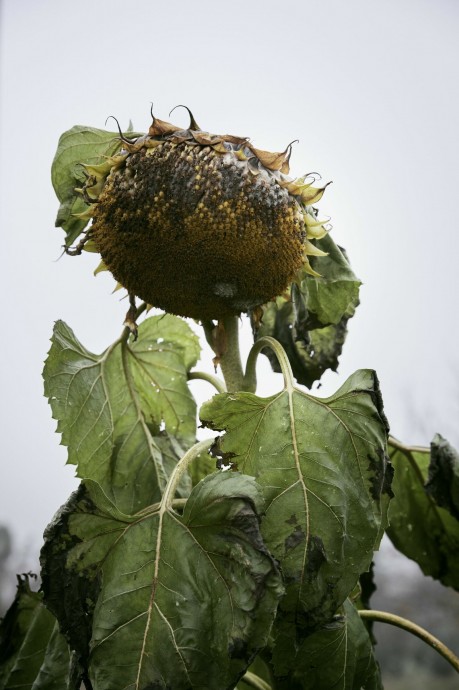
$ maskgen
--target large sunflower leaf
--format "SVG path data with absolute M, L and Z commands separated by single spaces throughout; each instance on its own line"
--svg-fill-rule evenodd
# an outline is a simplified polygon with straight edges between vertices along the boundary
M 288 676 L 290 680 L 296 681 L 303 690 L 382 690 L 382 686 L 379 666 L 375 658 L 372 643 L 366 627 L 353 604 L 347 599 L 341 611 L 326 625 L 306 638 L 295 648 L 287 637 L 285 645 L 278 643 L 273 662 L 275 673 L 281 676 Z
M 202 406 L 200 414 L 203 424 L 217 430 L 226 430 L 213 451 L 224 459 L 231 459 L 241 471 L 254 476 L 263 488 L 266 504 L 262 533 L 270 552 L 280 562 L 286 584 L 286 595 L 281 603 L 276 626 L 292 635 L 292 620 L 307 629 L 313 629 L 329 619 L 350 593 L 362 572 L 368 569 L 386 521 L 387 500 L 390 492 L 390 474 L 385 454 L 387 428 L 375 372 L 363 370 L 352 375 L 335 395 L 326 399 L 315 398 L 287 383 L 285 389 L 270 398 L 261 398 L 249 393 L 220 394 Z
M 430 449 L 415 449 L 392 443 L 389 447 L 389 453 L 395 472 L 393 485 L 395 497 L 390 505 L 388 535 L 396 548 L 406 556 L 416 561 L 425 574 L 439 580 L 444 584 L 459 590 L 459 521 L 447 509 L 440 506 L 435 500 L 436 492 L 432 492 L 432 486 L 437 486 L 439 493 L 445 482 L 437 483 L 436 478 L 430 485 L 430 491 L 426 490 L 426 485 L 429 475 L 429 464 L 433 469 L 430 474 L 435 477 L 441 466 L 439 459 L 438 435 L 432 445 L 432 465 Z
M 85 212 L 87 207 L 80 194 L 76 192 L 75 188 L 81 187 L 84 177 L 82 163 L 96 165 L 121 150 L 122 142 L 118 133 L 85 126 L 77 125 L 62 134 L 59 140 L 57 150 L 52 164 L 51 177 L 53 186 L 60 203 L 56 223 L 56 227 L 62 227 L 66 233 L 66 246 L 70 246 L 82 231 L 89 221 L 77 218 L 74 214 Z M 127 132 L 125 136 L 132 137 L 140 136 L 136 133 Z
M 321 276 L 316 278 L 303 271 L 298 278 L 298 282 L 292 285 L 289 295 L 280 297 L 264 306 L 262 323 L 253 323 L 255 341 L 264 336 L 272 336 L 281 343 L 290 361 L 294 375 L 298 382 L 309 387 L 328 369 L 336 371 L 347 331 L 347 323 L 354 314 L 359 301 L 359 292 L 360 282 L 351 269 L 344 250 L 340 249 L 328 235 L 316 242 L 320 249 L 329 253 L 324 257 L 312 257 L 311 263 Z M 277 359 L 268 348 L 262 351 L 267 355 L 274 371 L 280 371 Z
M 44 589 L 48 605 L 53 606 L 74 644 L 80 645 L 80 631 L 87 637 L 84 598 L 96 594 L 97 603 L 86 619 L 93 620 L 89 671 L 94 690 L 161 688 L 212 690 L 216 687 L 229 689 L 234 687 L 259 649 L 265 646 L 283 587 L 275 564 L 261 539 L 258 516 L 263 507 L 261 490 L 252 478 L 235 473 L 213 473 L 193 488 L 182 517 L 166 504 L 136 517 L 124 517 L 92 481 L 79 491 L 63 517 L 47 535 L 47 550 L 44 560 Z M 79 602 L 83 602 L 83 609 L 73 630 L 71 614 Z M 63 610 L 60 597 L 67 598 L 67 610 Z M 79 657 L 86 663 L 88 646 Z
M 67 686 L 70 657 L 66 643 L 58 631 L 55 618 L 45 607 L 42 602 L 42 595 L 31 590 L 27 575 L 18 579 L 18 590 L 14 601 L 0 624 L 0 690 L 7 690 L 24 687 L 24 690 L 56 690 Z
M 180 452 L 177 447 L 195 442 L 196 406 L 187 384 L 187 372 L 199 357 L 199 341 L 185 322 L 171 315 L 149 317 L 140 325 L 138 341 L 134 342 L 120 339 L 99 356 L 89 352 L 77 339 L 69 327 L 62 322 L 56 322 L 50 351 L 44 369 L 45 391 L 62 436 L 62 444 L 68 446 L 68 462 L 77 465 L 77 476 L 96 480 L 123 513 L 132 514 L 159 499 Z M 188 495 L 189 483 L 182 483 L 181 495 Z M 164 422 L 166 431 L 160 431 Z

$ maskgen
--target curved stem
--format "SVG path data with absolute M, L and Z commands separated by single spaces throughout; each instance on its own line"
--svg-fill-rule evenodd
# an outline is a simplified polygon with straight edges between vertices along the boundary
M 413 634 L 421 639 L 433 648 L 451 664 L 459 674 L 459 659 L 449 648 L 427 631 L 413 622 L 393 614 L 381 611 L 373 610 L 361 610 L 357 613 L 364 619 L 387 623 L 401 628 Z
M 263 348 L 269 347 L 275 354 L 280 366 L 283 375 L 285 388 L 291 391 L 294 387 L 294 378 L 290 363 L 284 349 L 277 340 L 269 336 L 264 336 L 257 340 L 252 347 L 248 357 L 244 379 L 244 390 L 252 392 L 255 392 L 257 384 L 256 373 L 256 364 L 258 355 Z
M 190 448 L 176 465 L 169 479 L 162 498 L 160 506 L 160 515 L 171 508 L 176 489 L 183 475 L 186 471 L 188 466 L 195 458 L 199 456 L 201 452 L 207 451 L 214 442 L 214 438 L 210 439 L 206 439 L 197 443 Z
M 226 387 L 224 383 L 217 377 L 213 375 L 206 372 L 198 371 L 192 371 L 188 373 L 188 380 L 204 380 L 213 385 L 216 390 L 220 393 L 226 392 Z
M 271 690 L 271 686 L 255 674 L 251 672 L 247 671 L 241 680 L 246 684 L 258 690 Z

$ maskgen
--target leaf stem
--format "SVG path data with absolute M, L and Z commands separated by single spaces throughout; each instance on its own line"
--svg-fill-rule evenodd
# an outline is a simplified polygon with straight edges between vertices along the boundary
M 189 464 L 203 452 L 208 450 L 215 440 L 213 439 L 206 439 L 197 443 L 190 448 L 176 465 L 167 483 L 160 505 L 160 514 L 162 514 L 171 508 L 177 486 L 186 470 Z
M 255 674 L 249 671 L 247 671 L 241 680 L 246 684 L 258 690 L 271 690 L 271 686 Z
M 393 437 L 389 435 L 388 441 L 388 445 L 389 445 L 396 449 L 406 453 L 410 453 L 417 452 L 421 453 L 430 454 L 430 450 L 428 447 L 418 446 L 408 446 L 399 441 Z
M 155 513 L 159 512 L 161 506 L 161 502 L 157 502 L 146 507 L 135 513 L 134 518 L 142 518 L 147 517 Z M 173 499 L 171 505 L 174 510 L 182 510 L 186 503 L 187 499 L 184 498 Z
M 268 347 L 273 351 L 277 358 L 283 375 L 285 388 L 291 392 L 294 387 L 294 378 L 290 363 L 286 354 L 283 348 L 277 340 L 269 336 L 263 336 L 255 342 L 251 349 L 247 362 L 244 380 L 244 386 L 243 390 L 251 392 L 255 392 L 257 387 L 256 368 L 257 358 L 262 349 Z
M 188 380 L 204 380 L 213 385 L 216 390 L 220 393 L 226 392 L 226 387 L 224 383 L 217 377 L 213 375 L 206 372 L 198 371 L 192 371 L 188 373 Z
M 425 629 L 410 621 L 397 615 L 386 612 L 374 610 L 360 610 L 358 613 L 362 618 L 390 624 L 401 628 L 413 634 L 421 639 L 434 649 L 449 662 L 459 674 L 459 658 L 445 645 Z

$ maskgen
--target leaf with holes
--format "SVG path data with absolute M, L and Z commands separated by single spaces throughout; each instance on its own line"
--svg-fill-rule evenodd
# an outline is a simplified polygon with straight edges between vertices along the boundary
M 132 514 L 146 506 L 159 500 L 182 447 L 194 443 L 196 430 L 196 406 L 187 384 L 187 372 L 200 356 L 198 339 L 184 321 L 171 315 L 149 317 L 140 325 L 138 341 L 134 342 L 121 338 L 99 356 L 89 352 L 77 339 L 69 327 L 62 322 L 56 322 L 50 351 L 44 369 L 45 391 L 62 436 L 62 444 L 68 446 L 68 462 L 77 465 L 77 476 L 96 480 L 123 513 Z M 189 494 L 190 483 L 183 479 L 180 495 Z
M 289 373 L 284 390 L 268 399 L 248 393 L 219 394 L 201 408 L 200 417 L 206 426 L 227 432 L 219 439 L 215 453 L 232 460 L 241 471 L 254 476 L 263 489 L 266 502 L 262 533 L 270 551 L 280 563 L 286 584 L 286 595 L 281 604 L 275 627 L 284 634 L 293 635 L 295 624 L 310 631 L 328 620 L 351 592 L 361 573 L 369 568 L 374 551 L 378 546 L 386 520 L 387 503 L 390 492 L 390 474 L 385 453 L 387 429 L 376 376 L 371 370 L 360 370 L 350 377 L 334 396 L 326 399 L 315 398 L 294 387 Z

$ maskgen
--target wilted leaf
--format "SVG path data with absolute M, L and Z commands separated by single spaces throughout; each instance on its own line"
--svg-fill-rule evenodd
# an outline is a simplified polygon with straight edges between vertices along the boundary
M 315 243 L 322 251 L 327 252 L 327 256 L 319 257 L 311 257 L 311 266 L 322 276 L 318 278 L 305 274 L 301 281 L 300 289 L 307 315 L 303 323 L 303 328 L 309 330 L 339 323 L 344 316 L 351 317 L 359 303 L 359 289 L 361 282 L 352 271 L 345 252 L 335 244 L 331 236 L 327 234 Z
M 113 155 L 122 148 L 122 143 L 118 133 L 85 126 L 77 125 L 62 134 L 59 140 L 58 147 L 53 161 L 51 175 L 53 187 L 60 202 L 56 225 L 63 228 L 66 233 L 66 246 L 70 246 L 86 226 L 89 221 L 76 218 L 73 214 L 83 213 L 88 208 L 80 194 L 75 192 L 75 188 L 81 187 L 85 179 L 81 163 L 95 165 Z M 129 132 L 125 135 L 132 138 L 140 135 L 136 133 Z
M 264 306 L 262 323 L 258 325 L 253 321 L 255 340 L 265 336 L 271 336 L 280 342 L 287 354 L 295 376 L 298 382 L 309 387 L 328 369 L 336 371 L 347 331 L 347 322 L 354 314 L 359 301 L 359 290 L 360 282 L 351 270 L 344 251 L 335 245 L 330 236 L 327 235 L 316 243 L 324 251 L 329 252 L 326 257 L 311 257 L 311 265 L 322 277 L 314 277 L 303 270 L 299 283 L 293 285 L 287 297 L 280 297 Z M 280 370 L 277 360 L 268 348 L 262 351 L 267 355 L 275 372 Z
M 285 644 L 279 643 L 273 659 L 275 672 L 279 675 L 286 675 L 294 681 L 300 682 L 300 687 L 305 690 L 382 690 L 382 686 L 379 666 L 375 658 L 372 644 L 365 625 L 351 602 L 347 600 L 339 614 L 328 624 L 302 641 L 296 649 L 287 638 Z
M 299 318 L 298 303 L 294 296 L 298 294 L 296 286 L 292 286 L 292 300 L 279 299 L 264 306 L 263 321 L 256 333 L 255 340 L 266 335 L 274 337 L 283 347 L 287 354 L 295 377 L 298 382 L 310 388 L 314 382 L 319 380 L 326 370 L 337 371 L 338 361 L 346 336 L 347 330 L 346 325 L 349 317 L 345 317 L 336 325 L 331 325 L 310 331 L 302 331 L 299 327 Z M 262 352 L 269 358 L 273 371 L 280 372 L 279 365 L 275 356 L 267 347 Z
M 55 618 L 45 607 L 42 602 L 42 594 L 31 591 L 27 575 L 18 579 L 18 590 L 14 601 L 0 625 L 0 690 L 13 690 L 13 688 L 22 688 L 30 690 L 56 690 L 67 687 L 67 682 L 70 656 L 64 640 L 57 630 Z M 53 678 L 45 679 L 48 671 L 52 674 Z M 55 679 L 58 684 L 53 683 Z
M 75 498 L 73 506 L 47 535 L 44 587 L 48 604 L 63 608 L 58 598 L 67 598 L 68 608 L 63 617 L 75 641 L 81 633 L 85 636 L 85 586 L 92 580 L 100 589 L 93 617 L 91 649 L 89 667 L 94 690 L 118 690 L 122 688 L 173 688 L 177 690 L 233 688 L 258 650 L 266 644 L 278 600 L 283 590 L 275 565 L 260 536 L 258 514 L 263 508 L 261 492 L 252 478 L 235 473 L 217 473 L 209 476 L 193 489 L 182 516 L 166 505 L 136 518 L 123 517 L 92 482 Z M 73 632 L 70 613 L 84 603 Z
M 289 384 L 279 394 L 264 399 L 249 393 L 220 394 L 202 406 L 200 414 L 204 424 L 214 429 L 226 431 L 214 452 L 233 461 L 241 471 L 254 476 L 263 488 L 267 505 L 261 531 L 270 551 L 281 564 L 287 592 L 281 603 L 276 626 L 285 627 L 292 634 L 291 621 L 311 630 L 329 619 L 353 589 L 360 574 L 370 566 L 374 549 L 378 548 L 390 489 L 390 474 L 385 458 L 386 427 L 376 375 L 371 370 L 355 372 L 334 396 L 326 399 L 314 398 Z
M 459 521 L 445 509 L 437 505 L 433 497 L 427 493 L 425 486 L 429 472 L 430 454 L 427 448 L 423 451 L 389 445 L 389 454 L 395 470 L 393 485 L 395 497 L 391 503 L 389 513 L 389 525 L 387 533 L 396 548 L 406 556 L 416 561 L 424 573 L 440 580 L 443 584 L 459 590 Z M 434 467 L 438 463 L 437 457 Z
M 177 446 L 194 444 L 196 427 L 196 405 L 187 384 L 187 372 L 200 356 L 198 339 L 183 320 L 167 314 L 148 318 L 140 326 L 137 342 L 117 341 L 99 356 L 85 349 L 65 323 L 56 322 L 50 351 L 44 369 L 45 389 L 62 437 L 62 444 L 68 446 L 68 462 L 77 465 L 77 476 L 96 480 L 123 513 L 132 514 L 159 499 L 180 452 Z M 167 438 L 160 430 L 163 422 L 167 433 L 176 439 Z M 190 485 L 183 484 L 182 495 L 187 495 Z
M 193 489 L 181 517 L 171 509 L 162 509 L 131 525 L 112 549 L 102 565 L 103 583 L 100 597 L 95 611 L 90 669 L 94 690 L 117 690 L 121 687 L 144 688 L 172 688 L 180 690 L 232 689 L 257 651 L 265 645 L 282 588 L 273 560 L 267 552 L 259 533 L 257 512 L 262 508 L 260 491 L 252 479 L 235 473 L 220 473 L 209 476 Z M 123 659 L 122 665 L 112 663 L 117 658 Z
M 454 517 L 459 521 L 459 453 L 438 433 L 434 438 L 431 444 L 431 454 L 426 487 L 427 493 L 433 497 L 437 505 L 446 509 Z
M 79 489 L 71 495 L 67 502 L 57 513 L 45 531 L 44 542 L 40 556 L 43 591 L 46 605 L 59 621 L 60 627 L 76 657 L 82 672 L 87 672 L 89 647 L 92 631 L 92 618 L 94 607 L 100 591 L 100 579 L 99 567 L 111 547 L 121 535 L 124 529 L 135 519 L 124 515 L 111 503 L 97 484 L 88 480 L 80 485 Z
M 31 690 L 72 690 L 80 690 L 80 683 L 76 678 L 76 683 L 69 685 L 70 657 L 68 645 L 64 637 L 59 631 L 59 627 L 56 620 L 49 640 L 42 665 L 34 682 Z

